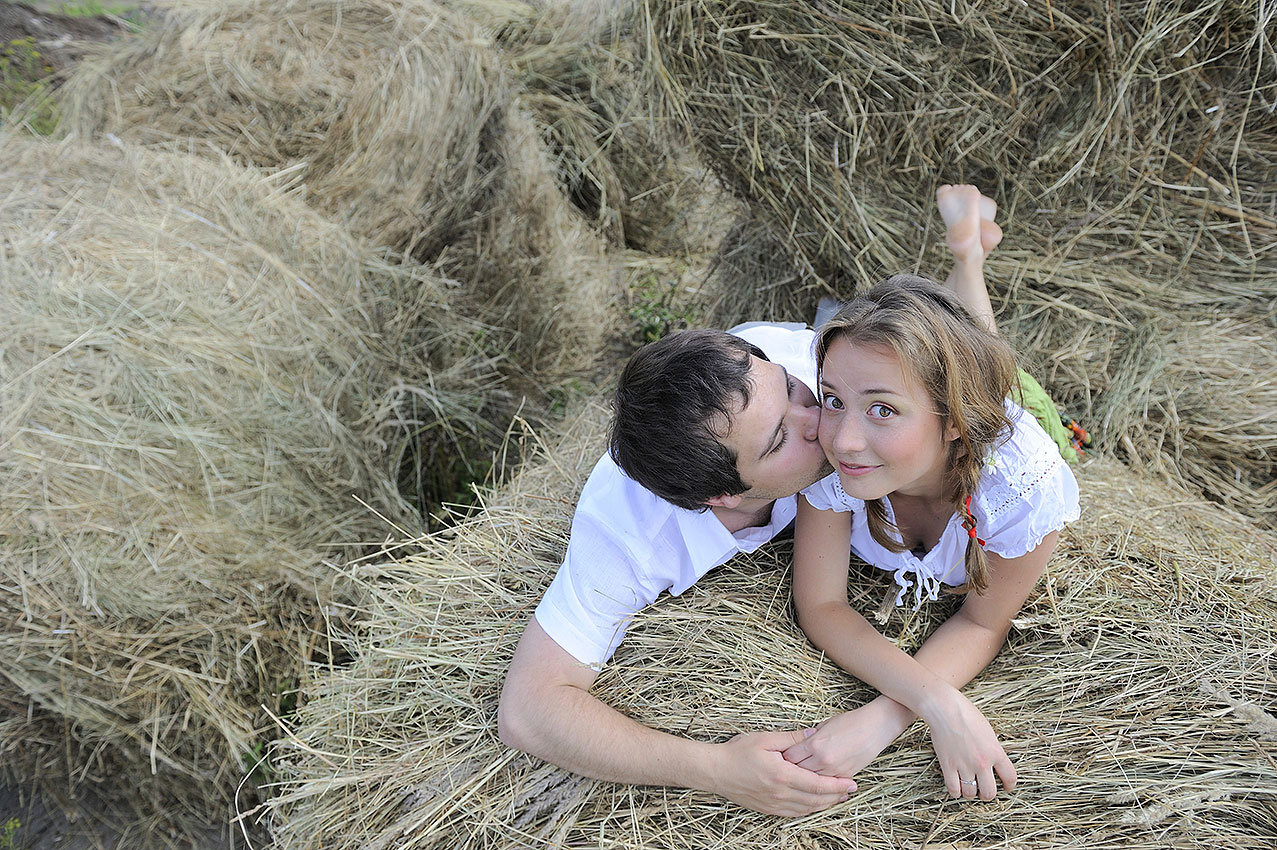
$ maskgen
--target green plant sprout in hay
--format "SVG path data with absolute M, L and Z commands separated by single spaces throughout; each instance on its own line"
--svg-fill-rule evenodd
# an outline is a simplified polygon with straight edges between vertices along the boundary
M 656 341 L 673 331 L 688 327 L 692 316 L 687 308 L 674 303 L 678 286 L 673 282 L 663 282 L 657 274 L 646 274 L 632 287 L 633 303 L 629 310 L 635 343 L 644 344 Z
M 130 16 L 138 10 L 137 4 L 106 4 L 98 0 L 83 0 L 83 2 L 71 3 L 64 3 L 56 10 L 58 14 L 69 17 L 98 17 L 111 16 L 131 20 Z
M 13 817 L 6 820 L 0 828 L 0 850 L 18 850 L 19 846 L 17 842 L 17 833 L 21 826 L 20 819 Z
M 34 132 L 44 135 L 51 134 L 56 124 L 56 115 L 48 95 L 48 87 L 44 79 L 55 70 L 45 60 L 37 48 L 34 37 L 15 38 L 0 46 L 0 119 L 6 118 L 15 107 L 24 102 L 28 103 L 26 122 Z

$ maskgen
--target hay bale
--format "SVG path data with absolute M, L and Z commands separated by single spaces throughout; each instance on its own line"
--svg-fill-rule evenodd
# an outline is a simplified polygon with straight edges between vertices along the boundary
M 481 393 L 466 350 L 477 331 L 451 313 L 448 286 L 428 270 L 394 263 L 298 202 L 284 177 L 245 170 L 230 162 L 121 145 L 93 147 L 3 135 L 0 139 L 0 222 L 0 492 L 0 680 L 2 779 L 74 796 L 78 786 L 130 802 L 139 817 L 161 818 L 160 837 L 188 822 L 225 824 L 233 795 L 263 738 L 262 705 L 277 705 L 323 637 L 324 606 L 345 600 L 352 587 L 333 588 L 333 566 L 383 537 L 387 526 L 357 500 L 402 523 L 413 517 L 394 487 L 408 426 L 464 428 Z M 435 412 L 407 424 L 402 400 L 407 394 Z
M 61 98 L 64 129 L 85 139 L 107 133 L 143 143 L 178 142 L 198 151 L 210 147 L 247 164 L 271 169 L 300 168 L 311 198 L 324 210 L 344 218 L 355 231 L 404 252 L 427 258 L 438 253 L 498 179 L 487 147 L 497 132 L 509 90 L 497 61 L 476 26 L 438 2 L 393 2 L 319 3 L 306 0 L 211 2 L 190 0 L 160 5 L 166 13 L 142 32 L 90 54 L 67 80 Z
M 861 792 L 837 808 L 796 821 L 759 816 L 705 793 L 588 782 L 506 748 L 496 738 L 496 705 L 503 676 L 522 625 L 557 566 L 566 541 L 572 501 L 602 447 L 604 409 L 590 407 L 557 447 L 486 501 L 484 512 L 446 535 L 420 540 L 360 567 L 372 594 L 359 631 L 347 635 L 356 657 L 349 666 L 315 670 L 296 720 L 279 742 L 283 781 L 270 805 L 272 831 L 280 848 L 454 848 L 556 846 L 707 848 L 966 846 L 1141 847 L 1268 847 L 1277 810 L 1273 703 L 1277 540 L 1250 522 L 1173 487 L 1148 483 L 1113 462 L 1094 461 L 1080 470 L 1086 505 L 1083 520 L 1069 530 L 1042 586 L 1015 621 L 1008 647 L 969 688 L 1018 764 L 1021 786 L 990 805 L 948 800 L 925 730 L 917 725 L 860 775 Z M 680 599 L 666 599 L 644 612 L 593 691 L 641 722 L 700 739 L 721 740 L 743 730 L 802 727 L 872 696 L 806 644 L 791 615 L 786 573 L 791 547 L 781 544 L 715 570 Z M 913 647 L 952 610 L 952 600 L 885 628 L 902 646 Z M 885 579 L 873 571 L 852 579 L 853 604 L 876 609 Z
M 276 170 L 298 169 L 310 202 L 370 240 L 423 262 L 436 262 L 460 284 L 471 313 L 491 325 L 489 348 L 504 353 L 535 381 L 587 369 L 607 324 L 606 307 L 616 281 L 602 258 L 604 245 L 563 199 L 546 146 L 485 27 L 476 22 L 489 4 L 498 23 L 514 14 L 501 3 L 450 4 L 436 0 L 360 0 L 338 3 L 309 0 L 173 0 L 161 22 L 86 59 L 63 87 L 60 98 L 64 130 L 81 137 L 115 136 L 144 143 L 164 142 L 225 152 L 244 164 Z
M 644 84 L 636 31 L 638 20 L 632 3 L 616 2 L 603 4 L 553 3 L 497 28 L 497 40 L 511 70 L 524 91 L 524 98 L 536 114 L 567 196 L 612 243 L 648 253 L 666 255 L 700 250 L 709 230 L 715 245 L 722 232 L 706 225 L 727 202 L 717 182 L 696 157 L 689 137 L 677 124 L 660 118 L 649 87 Z
M 1173 321 L 1145 321 L 1122 326 L 1076 324 L 1056 329 L 1059 338 L 1041 350 L 1061 352 L 1037 363 L 1033 371 L 1067 392 L 1077 408 L 1087 410 L 1087 422 L 1107 437 L 1106 451 L 1129 457 L 1131 465 L 1206 492 L 1209 497 L 1270 525 L 1277 521 L 1277 352 L 1271 318 L 1204 317 Z
M 846 293 L 912 254 L 893 232 L 912 199 L 931 197 L 936 184 L 966 177 L 995 192 L 1015 221 L 1051 206 L 1055 231 L 1073 216 L 1061 204 L 1096 197 L 1113 203 L 1075 213 L 1145 212 L 1142 202 L 1164 187 L 1171 199 L 1193 198 L 1215 214 L 1270 223 L 1275 118 L 1270 107 L 1277 97 L 1277 58 L 1268 35 L 1274 11 L 1236 0 L 1158 6 L 1084 1 L 1059 10 L 1050 5 L 1003 2 L 977 7 L 926 2 L 794 4 L 700 1 L 644 5 L 648 70 L 723 179 L 757 209 L 823 279 Z M 1232 191 L 1223 202 L 1215 192 Z

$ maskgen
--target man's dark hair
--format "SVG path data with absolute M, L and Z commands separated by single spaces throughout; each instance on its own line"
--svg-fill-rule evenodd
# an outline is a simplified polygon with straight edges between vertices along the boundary
M 750 378 L 751 354 L 767 360 L 761 349 L 721 330 L 688 330 L 674 333 L 641 349 L 631 357 L 621 374 L 614 399 L 609 441 L 611 457 L 626 474 L 653 493 L 684 509 L 703 510 L 708 500 L 724 494 L 733 495 L 749 489 L 737 473 L 736 454 L 721 443 L 721 432 L 749 399 L 753 386 Z

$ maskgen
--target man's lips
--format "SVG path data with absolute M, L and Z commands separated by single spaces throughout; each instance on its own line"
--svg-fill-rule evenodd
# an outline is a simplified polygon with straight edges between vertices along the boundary
M 880 465 L 860 465 L 848 464 L 840 462 L 838 465 L 839 471 L 843 474 L 853 477 L 864 475 L 872 472 L 880 468 Z

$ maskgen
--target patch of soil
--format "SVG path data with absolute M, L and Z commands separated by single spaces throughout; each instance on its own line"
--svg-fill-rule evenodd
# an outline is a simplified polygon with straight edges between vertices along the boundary
M 210 826 L 202 836 L 193 835 L 178 839 L 171 835 L 143 835 L 139 825 L 131 821 L 128 815 L 90 793 L 80 792 L 75 799 L 48 799 L 8 786 L 0 785 L 0 835 L 7 820 L 16 818 L 18 825 L 11 838 L 14 850 L 127 850 L 141 846 L 179 846 L 187 850 L 251 850 L 265 845 L 266 837 L 259 834 L 251 844 L 246 842 L 235 825 Z
M 128 22 L 113 16 L 69 16 L 43 11 L 24 3 L 0 2 L 0 45 L 10 45 L 14 42 L 31 39 L 41 61 L 37 63 L 17 63 L 13 69 L 29 77 L 29 83 L 50 73 L 57 74 L 73 64 L 82 54 L 87 43 L 111 40 L 129 31 Z M 53 71 L 45 71 L 46 65 Z

